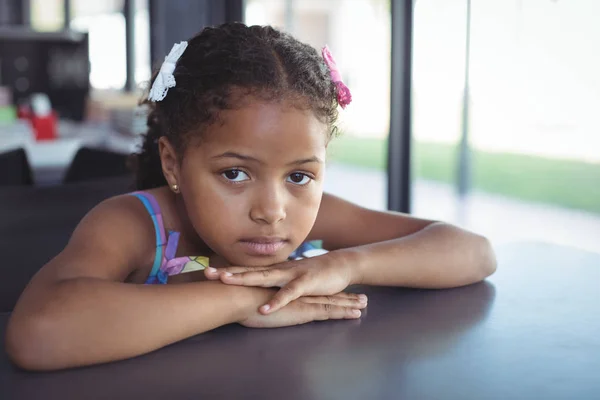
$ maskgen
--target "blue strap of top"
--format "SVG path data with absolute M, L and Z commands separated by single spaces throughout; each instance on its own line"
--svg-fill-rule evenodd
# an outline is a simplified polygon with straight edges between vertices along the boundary
M 131 194 L 138 198 L 143 204 L 150 215 L 152 219 L 154 225 L 156 238 L 156 250 L 155 257 L 152 269 L 148 279 L 148 282 L 155 280 L 159 272 L 162 261 L 164 243 L 161 239 L 161 227 L 157 219 L 157 215 L 161 215 L 160 209 L 154 207 L 150 198 L 150 195 L 140 192 L 136 192 Z

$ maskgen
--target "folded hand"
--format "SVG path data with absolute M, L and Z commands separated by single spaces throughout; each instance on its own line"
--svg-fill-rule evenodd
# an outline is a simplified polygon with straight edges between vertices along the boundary
M 291 261 L 264 267 L 231 267 L 215 269 L 210 267 L 204 271 L 208 280 L 220 280 L 226 284 L 248 286 L 271 287 L 281 287 L 268 303 L 261 307 L 260 311 L 265 314 L 275 312 L 291 302 L 303 296 L 329 296 L 339 293 L 348 287 L 352 281 L 352 274 L 351 267 L 344 261 L 336 258 L 334 253 L 330 253 L 317 257 Z M 367 304 L 367 296 L 348 294 L 357 300 Z

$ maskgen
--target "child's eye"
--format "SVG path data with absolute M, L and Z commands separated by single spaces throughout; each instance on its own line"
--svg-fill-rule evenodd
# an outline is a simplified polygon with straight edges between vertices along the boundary
M 306 174 L 297 172 L 288 176 L 287 181 L 291 183 L 293 183 L 297 185 L 305 185 L 309 183 L 312 178 Z
M 232 169 L 224 172 L 221 175 L 231 182 L 241 182 L 249 179 L 249 176 L 244 172 L 240 170 L 236 169 Z

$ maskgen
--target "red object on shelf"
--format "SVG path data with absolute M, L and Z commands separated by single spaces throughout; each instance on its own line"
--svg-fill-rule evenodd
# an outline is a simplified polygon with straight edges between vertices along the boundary
M 37 116 L 33 115 L 30 119 L 35 135 L 37 141 L 49 140 L 53 140 L 57 138 L 57 122 L 58 118 L 57 113 L 53 112 L 46 116 Z
M 45 116 L 36 116 L 28 106 L 19 106 L 17 109 L 17 117 L 20 119 L 26 120 L 30 123 L 35 136 L 36 141 L 53 140 L 57 138 L 57 125 L 58 117 L 57 113 L 53 111 L 49 114 Z

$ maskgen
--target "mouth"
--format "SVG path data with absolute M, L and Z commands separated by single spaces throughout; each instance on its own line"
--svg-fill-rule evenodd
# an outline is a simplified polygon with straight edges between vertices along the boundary
M 246 238 L 239 241 L 242 246 L 247 254 L 255 256 L 273 256 L 287 244 L 287 240 L 283 238 L 279 237 L 262 236 L 260 237 Z

